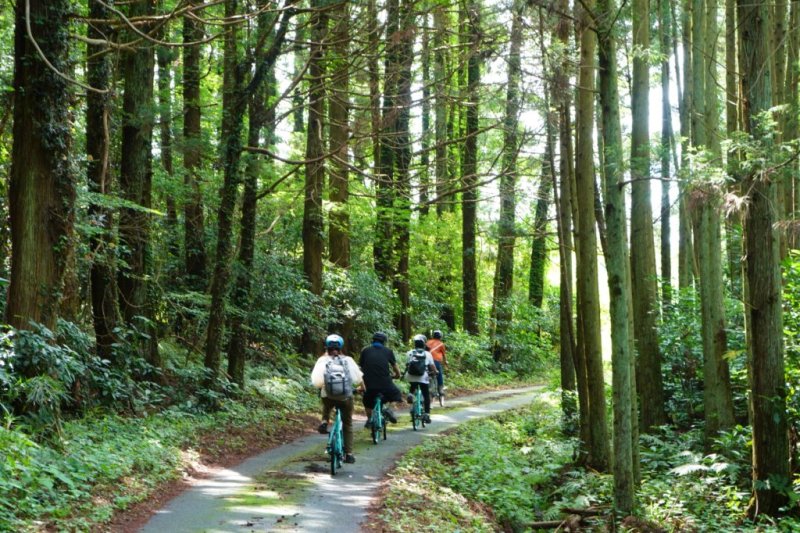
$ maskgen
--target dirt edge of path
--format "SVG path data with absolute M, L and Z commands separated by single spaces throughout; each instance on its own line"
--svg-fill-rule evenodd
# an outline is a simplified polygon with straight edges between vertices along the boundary
M 202 439 L 199 451 L 200 459 L 189 464 L 182 473 L 182 477 L 165 483 L 156 488 L 147 498 L 121 511 L 115 512 L 111 521 L 95 525 L 91 530 L 96 533 L 107 532 L 134 533 L 143 527 L 156 512 L 172 499 L 191 487 L 199 481 L 213 476 L 223 469 L 234 466 L 253 456 L 314 432 L 319 420 L 317 414 L 294 414 L 298 423 L 290 426 L 283 426 L 275 433 L 265 434 L 262 428 L 252 427 L 240 432 L 238 436 L 244 438 L 245 446 L 220 446 L 220 442 L 225 443 L 233 442 L 235 439 L 218 439 L 222 435 L 229 435 L 229 429 L 221 430 Z M 214 445 L 204 445 L 213 441 Z
M 165 506 L 168 502 L 193 486 L 199 481 L 212 477 L 223 469 L 234 466 L 255 455 L 270 450 L 306 435 L 313 434 L 319 422 L 318 414 L 308 413 L 295 415 L 298 423 L 281 429 L 275 433 L 265 434 L 263 428 L 253 427 L 238 434 L 246 443 L 245 447 L 220 446 L 220 442 L 227 443 L 234 439 L 218 439 L 222 435 L 229 435 L 228 429 L 224 429 L 206 436 L 199 447 L 200 459 L 187 465 L 182 473 L 182 477 L 162 484 L 143 500 L 115 513 L 109 522 L 93 525 L 91 532 L 96 533 L 134 533 L 140 530 L 158 510 Z M 452 391 L 450 398 L 459 398 L 476 394 L 516 389 L 524 384 L 514 383 L 507 386 L 499 386 L 476 389 L 460 389 Z M 383 501 L 383 492 L 388 486 L 384 479 L 381 483 L 379 503 Z M 357 399 L 358 408 L 357 412 L 364 413 Z M 374 516 L 371 506 L 367 516 Z

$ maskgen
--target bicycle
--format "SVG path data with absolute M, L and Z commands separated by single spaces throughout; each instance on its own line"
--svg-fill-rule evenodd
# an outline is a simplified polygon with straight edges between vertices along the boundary
M 439 403 L 440 407 L 444 407 L 444 397 L 445 397 L 443 389 L 439 387 L 438 382 L 435 375 L 431 380 L 430 388 L 432 398 L 437 398 Z
M 414 396 L 413 405 L 412 403 L 411 412 L 412 426 L 415 431 L 420 424 L 424 429 L 425 425 L 424 400 L 422 394 L 422 390 L 421 386 L 417 386 Z
M 378 444 L 379 436 L 382 432 L 383 440 L 386 440 L 387 436 L 387 426 L 382 403 L 383 396 L 380 392 L 376 397 L 376 401 L 370 418 L 371 427 L 370 425 L 372 440 L 374 444 Z
M 331 475 L 334 476 L 337 470 L 341 468 L 344 458 L 344 448 L 343 425 L 339 406 L 334 406 L 335 413 L 333 426 L 329 434 L 326 452 L 330 457 L 330 465 Z

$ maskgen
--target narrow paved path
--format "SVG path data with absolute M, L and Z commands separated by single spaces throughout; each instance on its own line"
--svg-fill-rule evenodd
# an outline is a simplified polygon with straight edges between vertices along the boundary
M 432 408 L 432 423 L 420 430 L 413 432 L 407 412 L 398 413 L 398 424 L 391 426 L 387 440 L 373 446 L 366 430 L 361 429 L 365 419 L 354 419 L 356 464 L 344 465 L 334 478 L 330 476 L 324 450 L 326 441 L 323 435 L 310 435 L 248 459 L 239 465 L 200 482 L 173 500 L 156 514 L 140 531 L 147 533 L 184 532 L 256 532 L 275 531 L 349 533 L 358 531 L 382 479 L 398 457 L 424 440 L 464 422 L 526 405 L 539 393 L 540 386 L 491 392 L 450 400 L 446 410 Z

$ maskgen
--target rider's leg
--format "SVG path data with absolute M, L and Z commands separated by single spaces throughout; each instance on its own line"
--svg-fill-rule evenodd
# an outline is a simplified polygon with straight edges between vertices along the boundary
M 338 402 L 341 412 L 343 426 L 344 442 L 344 449 L 346 454 L 352 454 L 353 448 L 353 442 L 352 419 L 354 408 L 354 401 L 352 397 L 345 400 Z
M 443 366 L 441 361 L 434 361 L 437 372 L 436 378 L 439 392 L 441 395 L 443 388 L 443 374 L 442 370 Z
M 425 383 L 420 383 L 419 385 L 421 388 L 424 401 L 424 412 L 430 414 L 430 391 L 429 384 Z

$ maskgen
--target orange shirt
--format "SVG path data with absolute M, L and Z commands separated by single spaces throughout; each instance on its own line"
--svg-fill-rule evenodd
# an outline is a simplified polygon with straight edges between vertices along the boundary
M 428 350 L 432 355 L 435 361 L 443 362 L 446 354 L 446 349 L 445 345 L 441 340 L 437 339 L 430 339 L 427 343 Z

